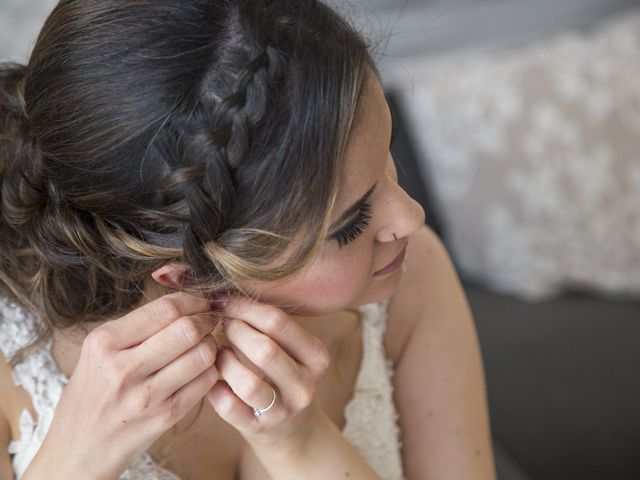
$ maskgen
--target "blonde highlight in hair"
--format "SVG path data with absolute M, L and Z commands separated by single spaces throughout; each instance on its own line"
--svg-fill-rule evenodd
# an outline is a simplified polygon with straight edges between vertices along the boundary
M 53 331 L 121 317 L 143 301 L 150 274 L 166 263 L 180 261 L 190 266 L 194 281 L 182 289 L 202 296 L 231 291 L 247 295 L 246 282 L 284 280 L 306 267 L 324 248 L 344 170 L 344 155 L 350 134 L 359 119 L 362 93 L 370 76 L 379 76 L 365 39 L 337 13 L 319 0 L 189 0 L 184 2 L 61 0 L 46 20 L 27 65 L 0 63 L 0 293 L 41 319 L 35 339 L 9 359 L 12 368 L 52 336 Z

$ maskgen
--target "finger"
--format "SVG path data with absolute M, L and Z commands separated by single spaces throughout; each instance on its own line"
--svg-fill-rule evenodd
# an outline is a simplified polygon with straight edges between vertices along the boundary
M 175 292 L 156 299 L 119 318 L 106 323 L 102 328 L 108 331 L 110 344 L 113 349 L 125 349 L 139 344 L 169 325 L 181 317 L 210 311 L 214 309 L 211 299 L 202 298 L 182 292 Z
M 212 406 L 221 418 L 233 426 L 240 431 L 250 431 L 257 428 L 259 420 L 254 414 L 252 408 L 239 399 L 227 383 L 223 380 L 219 380 L 208 392 L 207 397 Z
M 142 377 L 148 376 L 173 362 L 190 350 L 200 345 L 204 337 L 212 331 L 221 318 L 210 314 L 195 314 L 182 317 L 173 322 L 140 344 L 123 353 L 129 356 L 129 364 L 137 366 L 137 373 Z
M 266 335 L 256 330 L 241 320 L 230 318 L 225 325 L 225 333 L 229 341 L 252 363 L 257 367 L 282 390 L 290 388 L 300 382 L 300 368 L 297 364 L 287 353 L 283 351 L 277 343 Z
M 149 389 L 161 398 L 167 398 L 175 393 L 175 392 L 213 366 L 216 360 L 217 352 L 217 345 L 214 339 L 211 335 L 205 335 L 203 339 L 199 344 L 192 348 L 170 363 L 153 374 L 146 382 L 150 385 Z
M 284 311 L 274 306 L 235 296 L 231 296 L 227 305 L 223 310 L 225 315 L 234 318 L 239 318 L 257 330 L 271 338 L 290 356 L 313 372 L 320 374 L 325 371 L 330 359 L 329 353 L 325 345 L 316 337 L 312 335 L 298 324 Z
M 167 412 L 169 418 L 162 419 L 165 421 L 170 420 L 169 424 L 164 423 L 163 428 L 165 430 L 171 427 L 186 415 L 199 401 L 205 397 L 218 380 L 218 374 L 215 366 L 203 372 L 190 382 L 186 384 L 174 393 L 168 400 L 170 402 L 170 407 Z
M 273 390 L 267 383 L 241 362 L 231 350 L 224 349 L 219 352 L 216 366 L 221 379 L 225 380 L 235 395 L 247 405 L 253 408 L 263 408 L 269 405 L 273 397 Z

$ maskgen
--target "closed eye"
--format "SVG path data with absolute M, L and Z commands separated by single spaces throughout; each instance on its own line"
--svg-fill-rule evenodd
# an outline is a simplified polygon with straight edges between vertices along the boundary
M 369 224 L 372 216 L 372 206 L 368 199 L 366 199 L 361 203 L 358 216 L 348 225 L 344 227 L 329 237 L 337 241 L 340 248 L 354 240 L 364 231 Z

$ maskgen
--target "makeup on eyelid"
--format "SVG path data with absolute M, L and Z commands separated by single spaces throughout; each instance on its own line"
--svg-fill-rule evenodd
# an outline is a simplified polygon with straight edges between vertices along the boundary
M 339 248 L 341 248 L 357 238 L 367 227 L 372 217 L 372 206 L 367 199 L 363 200 L 360 206 L 359 214 L 353 222 L 334 234 L 331 238 L 336 240 L 338 242 Z

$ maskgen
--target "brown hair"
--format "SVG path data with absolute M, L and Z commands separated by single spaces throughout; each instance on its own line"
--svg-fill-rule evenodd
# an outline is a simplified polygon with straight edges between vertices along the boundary
M 280 280 L 300 270 L 318 253 L 326 237 L 340 181 L 347 137 L 358 117 L 359 99 L 370 73 L 378 74 L 365 39 L 338 14 L 318 0 L 190 0 L 182 2 L 155 0 L 63 0 L 57 4 L 41 30 L 27 65 L 0 63 L 0 293 L 44 319 L 36 339 L 9 359 L 13 366 L 52 335 L 53 329 L 122 316 L 141 300 L 151 272 L 171 260 L 188 263 L 197 282 L 184 288 L 207 295 L 232 290 L 242 292 L 244 280 Z M 284 263 L 273 266 L 294 239 L 297 247 Z

